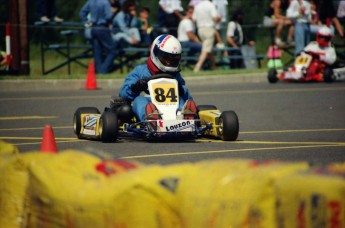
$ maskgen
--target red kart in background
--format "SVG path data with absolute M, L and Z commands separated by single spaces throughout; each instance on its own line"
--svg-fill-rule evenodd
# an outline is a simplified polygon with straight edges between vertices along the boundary
M 271 83 L 275 83 L 280 80 L 286 81 L 307 82 L 332 82 L 338 79 L 339 75 L 334 74 L 332 67 L 327 65 L 319 59 L 319 54 L 310 52 L 302 52 L 296 59 L 293 67 L 287 68 L 283 70 L 270 69 L 268 73 L 268 81 Z

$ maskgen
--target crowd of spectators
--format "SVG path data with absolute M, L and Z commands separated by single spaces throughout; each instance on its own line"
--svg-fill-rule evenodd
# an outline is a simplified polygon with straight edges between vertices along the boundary
M 182 6 L 181 0 L 158 0 L 158 11 L 157 25 L 153 26 L 149 21 L 155 21 L 150 17 L 151 9 L 143 5 L 137 5 L 139 1 L 131 0 L 88 0 L 80 12 L 80 17 L 92 31 L 90 37 L 94 45 L 94 49 L 98 48 L 103 51 L 95 51 L 96 68 L 103 69 L 97 72 L 109 72 L 110 66 L 106 70 L 98 65 L 105 57 L 99 53 L 109 52 L 110 58 L 115 58 L 117 54 L 109 48 L 114 47 L 120 48 L 128 46 L 143 47 L 149 47 L 154 39 L 161 34 L 170 34 L 178 38 L 184 50 L 188 50 L 188 56 L 200 56 L 194 67 L 195 72 L 200 71 L 207 60 L 211 69 L 215 68 L 213 47 L 224 49 L 223 56 L 229 61 L 227 57 L 232 55 L 241 56 L 241 46 L 245 45 L 254 46 L 255 42 L 248 39 L 242 28 L 244 13 L 239 9 L 229 9 L 227 0 L 190 0 L 185 10 Z M 326 0 L 273 0 L 267 5 L 262 24 L 275 30 L 273 43 L 279 46 L 295 45 L 295 56 L 308 44 L 319 28 L 323 25 L 329 26 L 334 34 L 344 37 L 345 1 L 340 1 L 338 11 Z M 87 8 L 92 2 L 96 6 L 102 3 L 111 9 L 111 15 L 102 15 L 99 10 Z M 245 68 L 242 58 L 231 60 L 229 64 L 230 68 Z M 93 30 L 100 27 L 107 31 L 97 32 Z M 223 47 L 231 47 L 235 50 L 226 49 Z

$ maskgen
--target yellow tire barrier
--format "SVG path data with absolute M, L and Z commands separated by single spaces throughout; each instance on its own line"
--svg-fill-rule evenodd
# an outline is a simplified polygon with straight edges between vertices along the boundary
M 345 163 L 334 163 L 321 167 L 310 167 L 307 163 L 299 162 L 258 161 L 247 159 L 219 159 L 168 165 L 145 165 L 134 161 L 118 160 L 106 160 L 83 151 L 71 150 L 61 151 L 57 154 L 36 152 L 19 153 L 16 147 L 0 142 L 0 227 L 146 227 L 182 227 L 186 228 L 201 227 L 320 227 L 345 227 Z

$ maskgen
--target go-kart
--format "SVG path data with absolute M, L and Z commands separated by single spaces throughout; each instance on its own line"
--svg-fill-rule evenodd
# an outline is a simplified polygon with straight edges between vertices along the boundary
M 176 112 L 179 105 L 179 86 L 177 80 L 171 76 L 166 74 L 160 74 L 152 77 L 148 80 L 148 94 L 145 96 L 150 96 L 152 102 L 157 108 L 159 113 L 160 119 L 154 120 L 137 121 L 130 103 L 124 101 L 120 98 L 112 100 L 109 108 L 107 106 L 102 114 L 96 107 L 81 107 L 76 110 L 74 114 L 73 123 L 74 131 L 78 138 L 83 139 L 99 140 L 103 142 L 114 142 L 119 138 L 138 138 L 158 140 L 164 139 L 171 140 L 192 140 L 201 137 L 208 137 L 217 138 L 226 141 L 235 141 L 239 133 L 239 123 L 237 115 L 234 111 L 220 111 L 213 105 L 197 105 L 197 113 L 187 113 L 194 118 L 184 118 L 184 113 L 180 111 Z
M 334 73 L 332 67 L 327 66 L 318 59 L 312 56 L 317 56 L 317 54 L 310 52 L 303 52 L 295 58 L 294 67 L 287 68 L 282 70 L 278 70 L 273 68 L 269 70 L 268 75 L 268 81 L 271 83 L 275 83 L 280 80 L 285 81 L 310 82 L 312 81 L 317 82 L 332 82 L 336 80 L 340 76 Z M 317 65 L 313 63 L 318 62 Z

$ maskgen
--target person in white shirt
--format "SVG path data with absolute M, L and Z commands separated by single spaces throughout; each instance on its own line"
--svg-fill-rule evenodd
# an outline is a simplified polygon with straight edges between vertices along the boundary
M 214 68 L 214 64 L 213 47 L 215 39 L 215 23 L 219 22 L 221 18 L 220 17 L 216 8 L 214 4 L 208 0 L 202 0 L 195 8 L 192 18 L 196 23 L 198 31 L 198 34 L 202 42 L 202 51 L 200 55 L 197 63 L 194 68 L 194 72 L 199 72 L 203 64 L 207 57 L 209 58 L 211 63 L 211 67 Z
M 343 0 L 341 1 L 340 1 L 338 6 L 337 13 L 337 17 L 341 23 L 343 27 L 344 31 L 345 29 L 345 1 Z
M 322 26 L 318 31 L 316 37 L 316 41 L 310 42 L 303 50 L 303 52 L 308 54 L 312 56 L 312 60 L 307 70 L 308 77 L 319 77 L 320 72 L 322 74 L 325 68 L 335 63 L 336 59 L 336 53 L 335 49 L 331 43 L 333 36 L 331 29 L 326 26 Z
M 310 41 L 310 33 L 311 11 L 311 7 L 309 2 L 304 0 L 292 0 L 287 10 L 286 15 L 287 17 L 293 21 L 294 25 L 294 29 L 295 51 L 295 56 L 297 56 Z
M 220 22 L 218 23 L 216 23 L 215 27 L 219 33 L 222 41 L 226 40 L 226 33 L 228 18 L 228 0 L 212 0 L 218 11 L 219 15 L 221 18 Z
M 238 56 L 242 56 L 241 47 L 245 42 L 245 36 L 244 36 L 241 24 L 243 23 L 243 14 L 241 10 L 235 10 L 233 14 L 231 20 L 228 24 L 227 31 L 227 36 L 226 36 L 229 46 L 233 48 L 237 48 L 234 50 L 230 50 L 229 52 L 229 56 L 233 55 Z M 231 59 L 230 66 L 232 69 L 239 68 L 243 68 L 245 67 L 244 62 L 242 58 L 237 58 L 235 59 Z M 247 41 L 248 45 L 253 46 L 255 45 L 255 41 Z
M 201 42 L 199 38 L 196 34 L 196 30 L 194 22 L 192 20 L 192 16 L 194 11 L 194 7 L 191 5 L 187 7 L 186 12 L 186 16 L 180 21 L 177 32 L 178 34 L 178 39 L 182 45 L 182 49 L 188 49 L 188 56 L 191 56 L 201 52 Z
M 202 1 L 200 0 L 190 0 L 189 4 L 187 5 L 189 6 L 193 6 L 194 7 Z
M 168 33 L 176 37 L 177 37 L 177 28 L 180 21 L 183 17 L 182 12 L 183 12 L 183 8 L 180 0 L 159 0 L 159 27 L 165 27 L 168 31 Z

